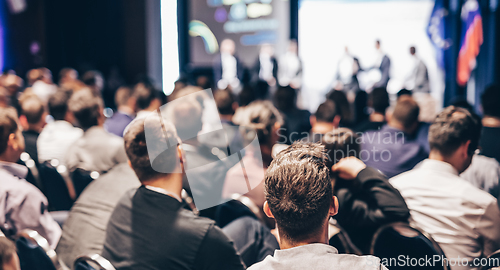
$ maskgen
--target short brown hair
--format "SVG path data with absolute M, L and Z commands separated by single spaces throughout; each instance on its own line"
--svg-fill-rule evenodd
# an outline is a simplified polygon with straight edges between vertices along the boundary
M 132 96 L 133 92 L 131 88 L 129 87 L 124 87 L 126 86 L 118 88 L 115 94 L 115 103 L 116 107 L 122 106 L 127 104 L 129 100 Z
M 14 254 L 17 252 L 15 244 L 10 240 L 4 236 L 0 236 L 0 270 L 3 270 L 3 265 L 6 264 L 10 263 L 12 259 Z
M 270 145 L 271 143 L 270 138 L 273 127 L 277 122 L 282 126 L 284 122 L 282 116 L 276 107 L 269 101 L 258 100 L 251 103 L 245 107 L 242 108 L 242 113 L 237 117 L 233 117 L 233 121 L 237 124 L 241 126 L 244 134 L 244 138 L 249 141 L 253 140 L 251 135 L 257 133 L 258 140 L 261 145 Z
M 437 150 L 446 157 L 454 153 L 461 145 L 469 140 L 471 141 L 469 148 L 469 155 L 472 155 L 478 147 L 482 126 L 481 122 L 472 115 L 468 110 L 453 106 L 449 106 L 442 111 L 436 118 L 429 129 L 429 142 L 431 149 Z
M 133 169 L 141 182 L 147 181 L 155 178 L 163 174 L 167 174 L 174 171 L 176 165 L 180 157 L 178 156 L 177 147 L 181 142 L 173 125 L 164 121 L 158 114 L 150 114 L 148 117 L 134 120 L 127 128 L 124 135 L 124 141 L 126 153 L 131 163 Z
M 20 105 L 21 105 L 21 114 L 25 116 L 29 124 L 36 124 L 40 122 L 45 111 L 44 105 L 43 104 L 41 100 L 36 96 L 30 96 L 24 99 L 23 99 Z
M 68 107 L 73 114 L 83 130 L 86 130 L 94 126 L 97 126 L 103 105 L 103 103 L 101 99 L 93 95 L 93 93 L 89 89 L 85 89 L 79 91 L 72 95 L 68 103 Z
M 15 109 L 11 107 L 6 108 L 0 108 L 0 154 L 3 154 L 7 148 L 7 146 L 10 134 L 16 133 L 18 129 L 17 114 Z
M 399 98 L 394 109 L 392 116 L 395 120 L 402 124 L 404 128 L 411 128 L 411 126 L 418 122 L 419 117 L 420 109 L 416 101 L 410 96 L 405 96 Z
M 329 174 L 330 169 L 325 163 L 326 158 L 324 148 L 321 144 L 316 144 L 295 142 L 291 146 L 279 153 L 271 163 L 265 175 L 265 191 L 266 197 L 269 207 L 275 218 L 281 234 L 285 237 L 292 241 L 300 241 L 306 239 L 312 234 L 318 231 L 327 217 L 333 194 L 332 185 Z

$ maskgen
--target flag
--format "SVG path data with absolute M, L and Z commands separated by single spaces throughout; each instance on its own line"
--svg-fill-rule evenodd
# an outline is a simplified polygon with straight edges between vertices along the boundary
M 469 79 L 471 72 L 476 67 L 476 58 L 479 53 L 481 44 L 483 43 L 483 39 L 482 18 L 477 0 L 467 0 L 463 5 L 461 14 L 463 25 L 462 29 L 461 44 L 458 58 L 457 71 L 457 81 L 459 85 L 465 85 Z
M 440 68 L 444 69 L 444 51 L 449 47 L 449 43 L 445 37 L 445 23 L 444 19 L 448 13 L 444 6 L 443 0 L 436 0 L 433 10 L 430 17 L 429 23 L 427 29 L 427 33 L 431 41 L 434 46 L 436 55 L 436 60 Z

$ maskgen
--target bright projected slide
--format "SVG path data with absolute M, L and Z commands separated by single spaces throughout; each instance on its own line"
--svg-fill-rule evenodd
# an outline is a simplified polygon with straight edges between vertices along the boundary
M 375 40 L 380 39 L 383 51 L 391 58 L 390 80 L 388 87 L 389 93 L 395 93 L 403 87 L 405 81 L 414 65 L 409 52 L 410 46 L 415 46 L 418 54 L 428 68 L 432 94 L 440 105 L 444 88 L 444 78 L 437 64 L 434 49 L 426 32 L 434 2 L 430 0 L 334 0 L 330 1 L 312 0 L 304 0 L 300 2 L 299 17 L 299 47 L 304 69 L 303 78 L 304 87 L 302 97 L 304 103 L 308 109 L 313 110 L 324 100 L 324 95 L 331 90 L 337 71 L 337 65 L 347 45 L 351 54 L 358 58 L 363 69 L 367 69 L 375 65 L 376 57 Z

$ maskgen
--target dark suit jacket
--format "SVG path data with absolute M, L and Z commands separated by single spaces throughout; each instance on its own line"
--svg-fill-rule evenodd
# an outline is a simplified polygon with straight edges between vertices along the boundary
M 259 76 L 261 67 L 260 58 L 261 57 L 257 57 L 256 63 L 254 65 L 252 69 L 253 73 L 252 81 L 256 81 L 260 80 Z M 273 76 L 276 80 L 277 82 L 278 74 L 278 62 L 277 60 L 274 56 L 270 58 L 273 65 Z
M 379 69 L 381 73 L 381 77 L 380 81 L 375 84 L 374 87 L 387 87 L 388 81 L 390 80 L 390 76 L 389 74 L 390 70 L 391 62 L 388 56 L 386 55 L 385 54 L 380 65 Z
M 113 210 L 120 199 L 128 190 L 136 188 L 141 185 L 134 172 L 127 163 L 122 163 L 113 168 L 113 169 L 88 185 L 75 203 L 70 212 L 68 218 L 64 223 L 62 236 L 56 249 L 59 257 L 66 265 L 72 268 L 75 260 L 81 255 L 95 253 L 100 254 L 105 238 L 105 232 L 107 224 Z
M 222 66 L 221 53 L 214 58 L 213 64 L 214 84 L 217 85 L 218 81 L 222 79 L 222 72 L 223 74 Z M 235 57 L 237 65 L 237 72 L 236 72 L 238 80 L 242 81 L 243 77 L 243 73 L 244 69 L 243 65 L 237 56 L 235 54 L 234 58 Z

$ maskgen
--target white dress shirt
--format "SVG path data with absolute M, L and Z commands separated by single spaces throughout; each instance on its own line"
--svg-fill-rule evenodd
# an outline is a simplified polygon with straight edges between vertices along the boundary
M 62 120 L 49 123 L 44 127 L 37 140 L 37 144 L 38 158 L 40 163 L 42 163 L 49 160 L 56 159 L 62 162 L 65 160 L 65 156 L 70 146 L 76 142 L 83 134 L 83 130 L 75 127 L 70 123 Z
M 440 161 L 427 159 L 422 162 L 412 170 L 390 179 L 390 183 L 399 190 L 410 210 L 412 218 L 419 227 L 430 234 L 443 250 L 448 259 L 468 259 L 471 264 L 474 258 L 480 258 L 482 251 L 486 256 L 500 248 L 500 212 L 495 198 L 486 192 L 478 189 L 465 180 L 459 177 L 456 169 L 448 163 Z M 451 265 L 451 270 L 464 269 L 476 269 L 478 267 Z

